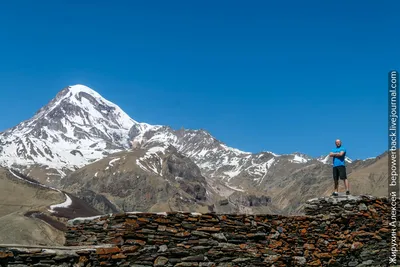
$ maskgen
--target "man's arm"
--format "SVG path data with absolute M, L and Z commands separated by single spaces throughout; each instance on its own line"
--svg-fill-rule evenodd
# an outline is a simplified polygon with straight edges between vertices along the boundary
M 344 149 L 343 151 L 341 151 L 338 153 L 336 153 L 330 152 L 329 156 L 332 157 L 340 157 L 344 155 L 345 153 Z
M 338 157 L 340 157 L 344 155 L 345 153 L 345 151 L 341 151 L 338 153 L 336 153 Z

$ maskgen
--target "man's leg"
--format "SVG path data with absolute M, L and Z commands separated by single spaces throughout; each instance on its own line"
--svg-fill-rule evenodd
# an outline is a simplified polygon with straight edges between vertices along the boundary
M 349 183 L 347 177 L 346 169 L 345 166 L 340 166 L 339 172 L 340 176 L 340 180 L 341 178 L 344 182 L 345 190 L 346 190 L 346 194 L 348 195 L 350 194 L 349 189 Z
M 339 178 L 339 172 L 337 167 L 333 167 L 333 171 L 334 187 L 334 193 L 331 195 L 338 195 Z
M 344 186 L 345 184 L 346 191 L 349 191 L 349 183 L 347 177 L 344 181 Z

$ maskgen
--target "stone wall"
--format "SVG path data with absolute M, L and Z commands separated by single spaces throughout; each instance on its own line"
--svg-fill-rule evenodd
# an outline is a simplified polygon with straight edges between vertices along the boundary
M 333 215 L 352 214 L 360 214 L 371 215 L 375 219 L 377 219 L 386 213 L 389 217 L 389 203 L 387 198 L 383 197 L 376 197 L 367 195 L 355 196 L 350 196 L 342 195 L 337 197 L 324 197 L 312 199 L 307 201 L 304 208 L 306 215 L 322 215 L 329 214 Z
M 67 267 L 78 266 L 93 266 L 94 261 L 89 259 L 97 258 L 96 248 L 42 248 L 38 247 L 34 248 L 30 247 L 12 247 L 4 248 L 0 247 L 0 266 L 26 267 L 27 266 L 47 267 L 58 266 Z M 107 249 L 109 246 L 105 246 Z M 91 265 L 87 264 L 91 262 Z
M 388 266 L 390 236 L 391 232 L 388 224 L 389 208 L 387 199 L 366 196 L 356 197 L 344 197 L 335 198 L 321 198 L 309 200 L 305 208 L 307 216 L 253 215 L 237 215 L 185 213 L 127 213 L 110 215 L 87 219 L 78 219 L 71 221 L 66 236 L 66 246 L 100 246 L 95 249 L 75 252 L 76 257 L 67 263 L 76 266 L 236 266 L 371 266 Z M 42 266 L 74 266 L 72 265 L 56 265 L 52 262 Z M 7 261 L 12 262 L 16 257 L 9 255 Z M 106 244 L 110 247 L 100 247 Z

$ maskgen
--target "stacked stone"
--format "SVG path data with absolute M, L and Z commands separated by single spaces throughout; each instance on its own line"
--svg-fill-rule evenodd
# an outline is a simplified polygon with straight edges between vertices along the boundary
M 88 266 L 89 258 L 97 257 L 96 253 L 96 249 L 52 249 L 30 248 L 0 248 L 0 266 L 26 267 L 27 266 L 53 267 L 58 266 L 66 267 L 79 266 Z
M 367 213 L 373 216 L 377 216 L 379 217 L 384 214 L 390 215 L 390 206 L 387 198 L 383 197 L 378 198 L 373 196 L 366 195 L 354 196 L 345 196 L 331 197 L 324 197 L 312 199 L 307 201 L 304 208 L 306 215 L 317 215 L 326 214 L 335 215 Z
M 316 205 L 323 214 L 311 216 L 249 215 L 229 215 L 186 213 L 167 213 L 163 214 L 147 213 L 130 213 L 110 215 L 84 221 L 72 221 L 66 236 L 68 245 L 86 245 L 113 244 L 113 247 L 96 249 L 96 257 L 89 258 L 93 265 L 112 266 L 123 265 L 136 266 L 333 266 L 387 266 L 390 236 L 388 222 L 385 218 L 388 211 L 387 200 L 361 197 L 353 203 L 351 199 L 338 205 L 352 204 L 352 209 L 344 207 L 337 209 L 338 213 L 327 212 L 329 199 L 314 200 L 308 204 Z M 341 213 L 345 210 L 353 212 Z

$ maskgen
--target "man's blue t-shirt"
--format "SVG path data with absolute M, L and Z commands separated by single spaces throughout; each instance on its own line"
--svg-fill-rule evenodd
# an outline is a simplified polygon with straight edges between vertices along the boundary
M 334 167 L 339 166 L 345 166 L 345 161 L 346 149 L 342 146 L 338 148 L 337 147 L 332 150 L 333 153 L 340 153 L 341 151 L 345 151 L 344 152 L 343 156 L 339 157 L 333 157 L 333 165 Z

